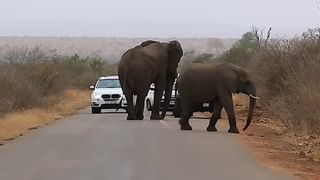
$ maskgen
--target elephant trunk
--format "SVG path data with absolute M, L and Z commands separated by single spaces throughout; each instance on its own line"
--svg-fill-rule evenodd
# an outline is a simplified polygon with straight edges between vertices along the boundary
M 164 102 L 161 116 L 162 120 L 165 116 L 168 109 L 169 104 L 171 99 L 172 93 L 172 89 L 174 81 L 176 76 L 174 75 L 167 77 L 167 80 L 165 89 Z
M 249 94 L 250 100 L 248 114 L 246 124 L 244 128 L 243 129 L 244 132 L 249 126 L 252 120 L 252 117 L 256 102 L 256 101 L 258 98 L 256 96 L 256 92 L 254 89 L 253 92 Z

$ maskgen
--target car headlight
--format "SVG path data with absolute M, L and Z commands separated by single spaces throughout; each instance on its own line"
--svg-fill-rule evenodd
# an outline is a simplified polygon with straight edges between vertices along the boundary
M 98 93 L 93 93 L 92 96 L 92 98 L 100 98 L 102 94 Z
M 124 94 L 121 95 L 121 100 L 125 102 L 126 102 L 126 98 Z

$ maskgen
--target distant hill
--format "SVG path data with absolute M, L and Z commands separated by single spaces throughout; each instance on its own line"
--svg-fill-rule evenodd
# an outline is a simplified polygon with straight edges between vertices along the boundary
M 82 57 L 91 56 L 101 56 L 105 60 L 111 62 L 117 62 L 122 54 L 128 49 L 135 46 L 139 44 L 144 40 L 151 39 L 161 41 L 167 41 L 175 39 L 179 40 L 182 44 L 184 52 L 192 52 L 196 54 L 203 53 L 211 53 L 218 54 L 230 48 L 237 39 L 230 39 L 208 38 L 169 38 L 165 39 L 153 38 L 119 38 L 113 37 L 109 38 L 99 37 L 0 37 L 0 55 L 7 51 L 6 50 L 14 48 L 27 47 L 31 48 L 35 47 L 39 47 L 44 50 L 56 50 L 59 54 L 66 55 L 72 55 L 76 53 Z

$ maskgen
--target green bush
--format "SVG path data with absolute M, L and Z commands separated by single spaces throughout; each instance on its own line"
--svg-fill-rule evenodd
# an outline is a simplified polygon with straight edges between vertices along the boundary
M 254 33 L 252 32 L 248 32 L 244 34 L 243 34 L 242 38 L 234 44 L 232 48 L 222 54 L 219 58 L 223 61 L 235 64 L 243 67 L 248 65 L 251 59 L 254 55 L 259 45 L 259 43 Z

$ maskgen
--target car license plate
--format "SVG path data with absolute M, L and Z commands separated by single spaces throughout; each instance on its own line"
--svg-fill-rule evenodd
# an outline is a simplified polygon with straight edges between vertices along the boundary
M 105 104 L 116 104 L 116 102 L 112 101 L 105 101 Z
M 209 103 L 203 103 L 203 105 L 201 106 L 205 107 L 209 107 Z
M 170 101 L 170 105 L 174 105 L 176 103 L 174 101 Z

